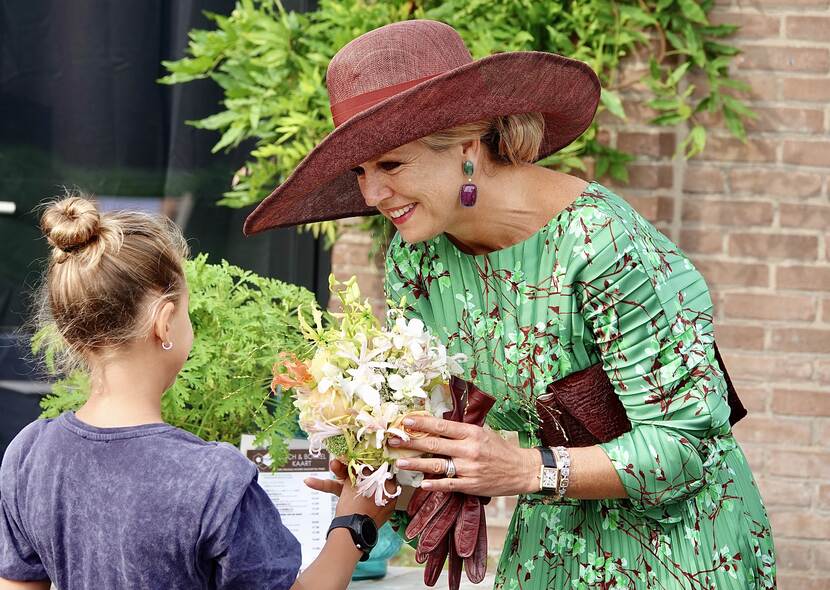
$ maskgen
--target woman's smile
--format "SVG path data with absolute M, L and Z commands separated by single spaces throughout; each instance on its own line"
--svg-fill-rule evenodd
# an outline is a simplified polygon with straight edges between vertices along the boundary
M 391 221 L 396 225 L 401 225 L 411 218 L 417 206 L 417 203 L 411 203 L 400 208 L 394 209 L 388 212 L 388 215 Z

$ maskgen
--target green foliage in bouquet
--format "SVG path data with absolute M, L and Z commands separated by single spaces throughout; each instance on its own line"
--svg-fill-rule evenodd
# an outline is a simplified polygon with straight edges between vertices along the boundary
M 688 158 L 704 149 L 707 130 L 699 116 L 705 112 L 721 112 L 731 133 L 744 140 L 743 118 L 755 116 L 735 94 L 747 86 L 729 76 L 728 68 L 738 49 L 718 41 L 739 28 L 728 24 L 712 25 L 707 17 L 715 0 L 592 0 L 545 2 L 525 0 L 321 0 L 317 10 L 307 13 L 286 12 L 277 0 L 239 0 L 229 16 L 209 14 L 216 26 L 215 30 L 191 30 L 187 57 L 163 63 L 169 74 L 160 80 L 169 85 L 208 77 L 220 85 L 226 94 L 221 112 L 190 124 L 222 133 L 213 151 L 235 147 L 245 140 L 254 140 L 255 146 L 220 203 L 236 208 L 261 201 L 332 128 L 325 86 L 326 66 L 335 52 L 354 37 L 382 25 L 411 18 L 428 18 L 446 22 L 458 30 L 475 58 L 510 50 L 538 50 L 560 53 L 589 63 L 604 84 L 600 109 L 620 119 L 626 118 L 619 92 L 638 83 L 648 88 L 647 104 L 659 113 L 651 123 L 666 127 L 686 122 L 689 132 L 678 151 Z M 564 171 L 585 168 L 583 157 L 594 158 L 596 178 L 606 175 L 627 181 L 627 164 L 634 156 L 599 142 L 600 122 L 596 122 L 580 139 L 542 163 Z M 623 80 L 620 60 L 635 53 L 651 66 L 640 72 L 627 71 Z M 366 221 L 379 241 L 390 233 L 381 216 Z M 314 230 L 334 240 L 334 223 L 315 224 Z
M 192 352 L 174 384 L 162 398 L 162 413 L 165 421 L 208 440 L 217 440 L 239 445 L 241 433 L 255 433 L 259 444 L 266 445 L 277 466 L 283 465 L 287 457 L 287 441 L 297 432 L 296 413 L 291 395 L 270 392 L 272 363 L 282 351 L 304 359 L 312 351 L 300 331 L 298 308 L 311 309 L 315 306 L 314 295 L 302 287 L 262 277 L 226 263 L 208 264 L 206 254 L 184 263 L 190 294 L 190 314 L 195 336 Z M 42 400 L 42 417 L 54 417 L 65 411 L 76 409 L 84 403 L 89 391 L 89 377 L 83 370 L 76 370 L 54 384 L 50 395 Z M 48 369 L 54 373 L 56 348 L 48 326 L 35 335 L 32 344 L 34 353 L 42 353 Z

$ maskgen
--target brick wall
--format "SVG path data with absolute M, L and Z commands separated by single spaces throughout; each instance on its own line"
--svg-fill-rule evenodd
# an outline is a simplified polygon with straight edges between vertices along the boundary
M 748 456 L 770 513 L 779 557 L 779 580 L 782 590 L 830 588 L 830 206 L 828 182 L 830 175 L 830 0 L 718 0 L 712 20 L 742 25 L 732 41 L 744 51 L 736 60 L 734 74 L 753 86 L 748 99 L 759 117 L 749 124 L 746 145 L 728 135 L 717 115 L 706 120 L 711 132 L 705 152 L 688 162 L 671 158 L 686 131 L 685 127 L 657 129 L 646 124 L 651 114 L 634 86 L 625 101 L 629 119 L 624 126 L 609 120 L 607 142 L 640 155 L 631 168 L 630 184 L 621 186 L 604 179 L 683 248 L 707 279 L 716 305 L 716 335 L 730 372 L 750 415 L 734 429 Z M 379 313 L 383 308 L 380 265 L 368 261 L 368 237 L 349 227 L 334 249 L 334 268 L 339 277 L 357 275 L 364 293 L 371 297 Z M 502 534 L 513 502 L 507 498 L 491 503 L 490 520 L 494 541 Z

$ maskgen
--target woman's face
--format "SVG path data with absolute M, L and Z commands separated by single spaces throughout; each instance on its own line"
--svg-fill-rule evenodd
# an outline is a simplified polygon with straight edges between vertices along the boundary
M 380 213 L 392 222 L 406 242 L 415 243 L 430 239 L 451 227 L 461 207 L 458 197 L 460 186 L 466 181 L 462 168 L 464 153 L 461 145 L 451 147 L 443 151 L 437 152 L 416 141 L 395 149 L 354 169 L 364 199 L 367 205 L 376 207 Z

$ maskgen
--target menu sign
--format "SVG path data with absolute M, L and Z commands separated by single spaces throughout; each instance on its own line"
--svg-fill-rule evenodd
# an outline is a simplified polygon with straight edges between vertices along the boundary
M 329 524 L 334 517 L 337 497 L 310 489 L 303 482 L 304 478 L 313 477 L 324 479 L 332 477 L 328 467 L 328 455 L 325 449 L 319 457 L 312 456 L 308 449 L 308 441 L 301 439 L 290 440 L 288 462 L 277 471 L 273 471 L 270 457 L 266 450 L 253 448 L 253 436 L 245 435 L 242 440 L 241 449 L 248 458 L 255 463 L 259 472 L 258 481 L 279 510 L 284 525 L 295 535 L 302 547 L 302 568 L 306 568 L 317 556 L 322 549 Z

